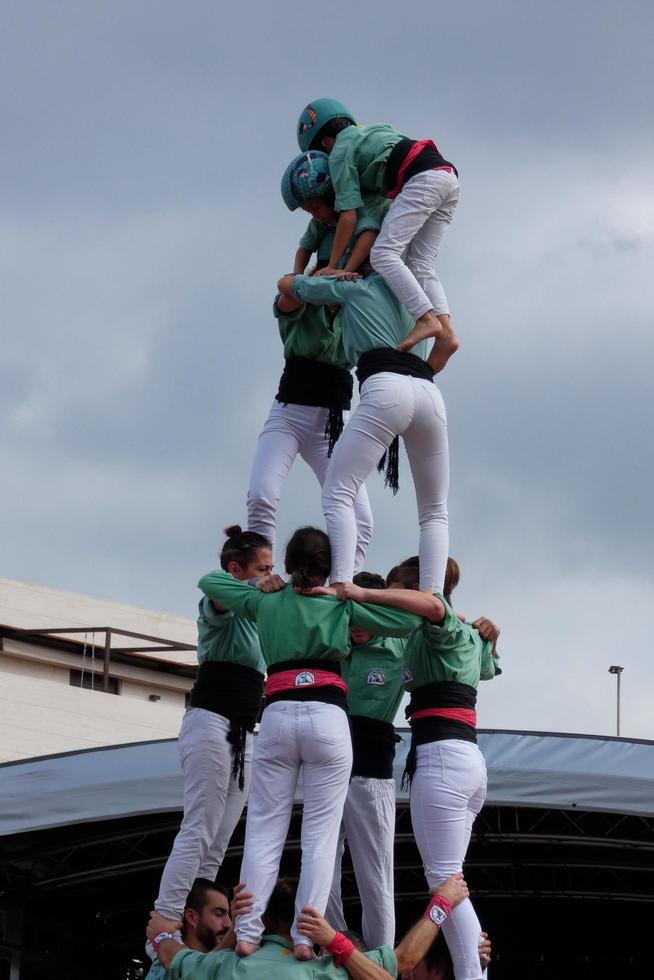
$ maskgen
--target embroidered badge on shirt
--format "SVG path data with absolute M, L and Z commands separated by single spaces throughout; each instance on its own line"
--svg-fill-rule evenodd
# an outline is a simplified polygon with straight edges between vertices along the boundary
M 308 685 L 315 683 L 315 676 L 312 672 L 308 671 L 303 671 L 296 676 L 294 683 L 296 687 Z
M 382 670 L 377 668 L 370 671 L 367 678 L 367 684 L 371 685 L 382 686 L 385 684 L 386 680 L 385 676 Z
M 402 683 L 405 684 L 413 680 L 413 676 L 411 670 L 407 667 L 405 667 L 402 672 Z

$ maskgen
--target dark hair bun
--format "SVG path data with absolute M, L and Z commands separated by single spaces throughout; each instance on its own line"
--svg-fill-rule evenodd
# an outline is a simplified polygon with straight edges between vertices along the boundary
M 236 536 L 242 534 L 242 529 L 240 525 L 232 525 L 224 529 L 224 532 L 228 539 Z

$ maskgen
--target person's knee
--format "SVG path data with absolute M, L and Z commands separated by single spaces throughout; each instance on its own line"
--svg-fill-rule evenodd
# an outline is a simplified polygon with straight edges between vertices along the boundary
M 389 269 L 396 263 L 402 261 L 399 252 L 391 247 L 384 241 L 380 242 L 378 238 L 372 246 L 370 254 L 370 263 L 374 270 L 383 276 L 384 271 Z
M 333 515 L 344 508 L 353 508 L 357 490 L 358 489 L 340 485 L 331 484 L 324 487 L 321 496 L 322 509 L 325 516 Z

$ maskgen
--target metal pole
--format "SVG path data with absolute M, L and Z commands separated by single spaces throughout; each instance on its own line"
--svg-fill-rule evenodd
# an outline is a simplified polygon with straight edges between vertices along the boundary
M 111 641 L 111 631 L 107 628 L 105 636 L 104 658 L 103 671 L 103 691 L 107 694 L 109 687 L 109 675 L 110 663 Z
M 620 736 L 620 692 L 621 676 L 621 672 L 617 672 L 617 678 L 617 736 Z

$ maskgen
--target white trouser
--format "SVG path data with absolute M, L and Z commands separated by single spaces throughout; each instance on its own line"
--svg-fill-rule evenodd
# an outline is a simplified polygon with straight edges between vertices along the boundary
M 322 915 L 326 909 L 333 872 L 340 824 L 352 763 L 352 745 L 347 715 L 339 706 L 318 702 L 278 701 L 265 708 L 254 749 L 252 789 L 248 803 L 244 855 L 239 879 L 254 896 L 252 910 L 237 920 L 236 933 L 239 940 L 258 943 L 263 930 L 262 917 L 278 875 L 280 861 L 288 830 L 298 777 L 302 773 L 303 799 L 303 816 L 301 834 L 301 870 L 296 901 L 296 917 L 304 906 L 314 906 Z M 295 922 L 290 932 L 295 944 L 311 944 L 310 939 L 298 934 Z
M 417 746 L 416 769 L 411 785 L 410 806 L 414 836 L 424 864 L 426 878 L 430 889 L 438 885 L 451 875 L 461 870 L 470 839 L 473 823 L 485 800 L 487 783 L 486 768 L 482 754 L 474 743 L 455 739 L 450 739 Z M 482 974 L 479 958 L 480 924 L 470 899 L 464 899 L 443 923 L 443 932 L 452 958 L 456 980 L 480 980 Z
M 332 885 L 325 917 L 332 926 L 341 931 L 348 928 L 343 913 L 341 894 L 341 864 L 346 837 L 350 851 L 362 908 L 362 933 L 366 946 L 371 949 L 384 945 L 393 947 L 395 935 L 394 885 L 395 780 L 354 776 L 350 783 L 344 809 Z
M 420 588 L 442 591 L 448 552 L 448 529 L 447 496 L 449 484 L 449 466 L 446 413 L 442 395 L 434 384 L 425 380 L 382 371 L 367 379 L 362 386 L 360 402 L 337 443 L 328 468 L 322 495 L 322 502 L 332 553 L 331 581 L 352 581 L 357 538 L 354 502 L 359 489 L 396 435 L 402 435 L 409 460 L 417 499 L 419 527 Z
M 435 264 L 447 226 L 451 223 L 459 196 L 459 182 L 455 174 L 442 170 L 429 170 L 410 178 L 390 206 L 370 255 L 372 267 L 384 278 L 388 286 L 415 320 L 432 308 L 437 315 L 450 313 L 444 290 L 435 270 Z
M 248 516 L 248 529 L 264 535 L 270 540 L 274 548 L 277 509 L 283 483 L 299 453 L 313 471 L 322 488 L 328 466 L 328 441 L 324 435 L 329 410 L 325 408 L 281 403 L 275 400 L 259 438 L 252 466 L 247 500 Z M 363 568 L 366 552 L 373 534 L 373 519 L 366 489 L 362 484 L 356 497 L 354 508 L 357 534 L 355 570 L 359 572 Z M 349 412 L 343 412 L 344 422 L 349 418 Z
M 214 881 L 230 840 L 244 808 L 249 790 L 253 735 L 247 734 L 245 758 L 245 783 L 243 791 L 239 790 L 238 779 L 232 777 L 232 748 L 226 737 L 229 730 L 229 720 L 216 713 L 198 707 L 186 709 L 177 744 L 184 780 L 184 816 L 171 853 L 164 868 L 155 909 L 168 918 L 180 919 L 193 882 L 198 876 Z

